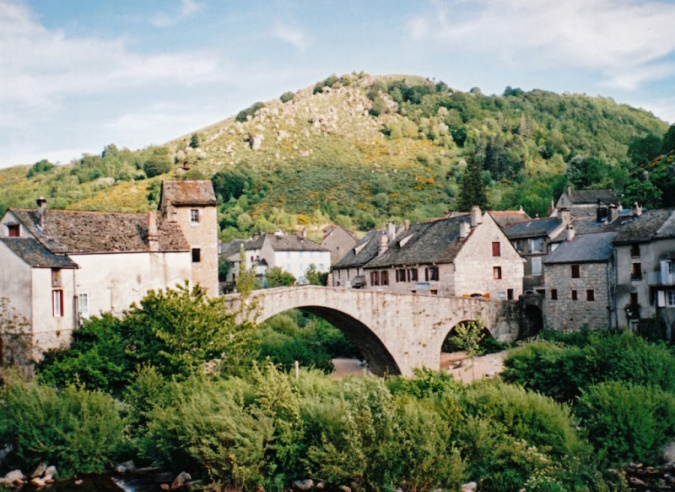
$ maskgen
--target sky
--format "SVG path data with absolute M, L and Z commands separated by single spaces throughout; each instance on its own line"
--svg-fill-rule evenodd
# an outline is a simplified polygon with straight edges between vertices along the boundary
M 633 0 L 328 0 L 284 1 L 266 0 L 0 0 L 0 168 L 44 159 L 65 164 L 85 153 L 98 154 L 109 144 L 135 149 L 160 144 L 230 117 L 246 107 L 313 84 L 331 75 L 362 71 L 373 74 L 411 74 L 441 80 L 453 88 L 466 91 L 478 86 L 484 94 L 501 94 L 506 86 L 603 96 L 647 110 L 669 123 L 675 123 L 675 1 Z

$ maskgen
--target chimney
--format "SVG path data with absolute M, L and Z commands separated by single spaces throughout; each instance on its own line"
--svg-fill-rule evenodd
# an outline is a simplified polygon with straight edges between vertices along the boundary
M 37 212 L 38 224 L 40 228 L 43 228 L 46 212 L 46 199 L 41 196 L 36 200 L 37 208 Z
M 148 213 L 148 251 L 159 251 L 158 231 L 157 226 L 157 217 L 156 212 L 152 211 Z
M 566 226 L 571 223 L 571 211 L 567 208 L 561 208 L 559 212 L 560 212 L 560 217 L 564 226 Z
M 301 234 L 301 236 L 304 240 L 307 236 L 306 229 L 304 228 L 303 227 Z
M 394 240 L 395 236 L 395 226 L 393 222 L 388 222 L 387 225 L 387 233 L 388 241 L 391 242 Z
M 609 222 L 613 222 L 618 218 L 619 212 L 616 205 L 615 204 L 611 204 L 609 210 Z
M 566 237 L 567 241 L 571 241 L 574 239 L 575 235 L 575 229 L 573 225 L 571 224 L 569 224 L 566 229 Z
M 523 209 L 522 205 L 520 205 L 518 211 L 520 213 L 524 213 L 524 209 Z
M 631 216 L 635 216 L 637 217 L 641 216 L 642 212 L 642 208 L 636 201 L 631 208 Z
M 471 210 L 471 227 L 473 228 L 482 223 L 482 216 L 481 209 L 477 206 L 473 206 Z
M 410 226 L 410 221 L 406 219 L 404 222 L 404 228 L 406 231 L 409 230 Z
M 383 233 L 380 238 L 380 243 L 378 252 L 378 256 L 382 255 L 388 250 L 388 246 L 389 242 L 387 234 L 383 232 Z
M 461 222 L 460 225 L 460 238 L 463 239 L 467 237 L 470 231 L 470 226 L 469 222 Z
M 567 190 L 568 198 L 572 199 L 571 198 L 571 186 L 568 185 Z
M 170 199 L 168 198 L 167 197 L 166 202 L 165 215 L 167 220 L 171 222 L 176 222 L 174 210 L 173 206 Z
M 548 215 L 551 217 L 555 209 L 555 207 L 553 199 L 551 199 L 548 209 Z M 522 206 L 521 207 L 522 209 Z

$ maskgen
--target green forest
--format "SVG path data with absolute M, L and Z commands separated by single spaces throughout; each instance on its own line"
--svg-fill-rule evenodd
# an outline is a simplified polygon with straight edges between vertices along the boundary
M 502 377 L 464 385 L 445 372 L 420 370 L 412 377 L 351 377 L 336 383 L 328 377 L 330 356 L 354 356 L 354 346 L 335 329 L 298 312 L 287 313 L 260 326 L 252 322 L 236 323 L 236 313 L 226 311 L 218 300 L 207 299 L 199 288 L 178 287 L 150 293 L 120 319 L 109 314 L 89 319 L 74 333 L 71 348 L 51 351 L 36 367 L 37 377 L 28 381 L 18 372 L 4 371 L 0 395 L 0 442 L 14 447 L 3 468 L 30 470 L 42 462 L 56 465 L 61 478 L 77 474 L 110 472 L 113 465 L 132 458 L 139 466 L 153 465 L 176 473 L 186 471 L 206 490 L 287 490 L 295 480 L 311 479 L 333 492 L 345 486 L 356 492 L 459 490 L 464 483 L 475 481 L 479 490 L 496 492 L 541 491 L 551 492 L 628 490 L 623 471 L 631 462 L 657 467 L 663 448 L 675 437 L 675 355 L 672 348 L 625 333 L 586 331 L 569 334 L 543 332 L 541 339 L 509 350 Z M 289 361 L 300 359 L 303 367 L 296 376 Z
M 46 196 L 49 207 L 106 210 L 145 211 L 156 206 L 161 179 L 212 179 L 218 196 L 221 239 L 249 236 L 252 232 L 304 228 L 317 232 L 328 222 L 366 231 L 391 219 L 419 221 L 468 207 L 460 195 L 466 177 L 485 188 L 484 206 L 494 209 L 512 209 L 521 206 L 532 216 L 547 214 L 549 205 L 566 188 L 613 188 L 623 195 L 624 205 L 637 201 L 649 208 L 675 206 L 675 129 L 647 112 L 605 98 L 507 87 L 501 95 L 484 95 L 477 87 L 466 93 L 450 88 L 447 84 L 417 77 L 389 76 L 375 77 L 361 73 L 330 77 L 308 89 L 283 94 L 278 100 L 255 103 L 234 117 L 160 146 L 133 151 L 108 145 L 100 155 L 86 155 L 69 165 L 55 166 L 47 161 L 0 171 L 0 213 L 9 207 L 32 207 L 37 196 Z

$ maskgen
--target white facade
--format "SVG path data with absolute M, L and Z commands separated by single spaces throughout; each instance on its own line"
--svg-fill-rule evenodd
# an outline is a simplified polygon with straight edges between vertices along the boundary
M 315 267 L 317 272 L 322 273 L 328 272 L 330 268 L 330 251 L 274 251 L 274 264 L 271 266 L 277 266 L 290 273 L 296 278 L 298 283 L 306 283 L 306 274 L 312 263 Z

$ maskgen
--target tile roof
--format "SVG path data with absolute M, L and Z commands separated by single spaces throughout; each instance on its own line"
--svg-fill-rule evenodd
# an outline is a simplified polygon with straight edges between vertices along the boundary
M 541 236 L 547 236 L 557 229 L 562 223 L 562 219 L 557 217 L 549 217 L 547 218 L 535 219 L 523 222 L 516 223 L 504 228 L 505 235 L 510 239 Z
M 489 213 L 498 225 L 503 228 L 518 223 L 533 220 L 523 211 L 490 211 Z
M 362 238 L 358 241 L 354 247 L 350 249 L 336 265 L 332 269 L 353 268 L 362 267 L 377 256 L 379 248 L 379 237 L 386 231 L 383 229 L 370 231 Z
M 125 252 L 148 252 L 148 214 L 118 213 L 104 212 L 56 210 L 45 210 L 44 229 L 39 229 L 36 209 L 9 209 L 31 232 L 35 237 L 54 253 L 102 253 Z M 189 246 L 178 224 L 168 221 L 158 214 L 157 221 L 159 251 L 169 252 L 188 251 Z
M 163 181 L 160 200 L 162 204 L 162 197 L 170 200 L 172 205 L 177 206 L 188 206 L 192 205 L 199 206 L 205 206 L 216 205 L 216 198 L 211 181 L 205 180 L 187 180 L 183 181 Z
M 43 268 L 78 268 L 78 265 L 67 256 L 54 254 L 38 241 L 31 238 L 9 237 L 2 237 L 0 240 L 5 245 L 25 262 L 32 267 Z
M 645 242 L 655 239 L 675 238 L 675 209 L 656 209 L 645 211 L 639 216 L 633 216 L 620 218 L 615 222 L 617 233 L 615 243 Z
M 470 214 L 464 214 L 452 217 L 411 225 L 409 229 L 398 234 L 385 252 L 381 255 L 376 257 L 364 267 L 369 268 L 375 268 L 396 265 L 408 265 L 438 263 L 452 263 L 471 233 L 465 239 L 460 239 L 460 223 L 470 223 Z
M 564 242 L 544 259 L 544 264 L 586 263 L 589 262 L 606 262 L 611 258 L 612 252 L 612 241 L 615 236 L 615 232 L 604 232 L 592 234 L 577 235 L 570 241 Z

